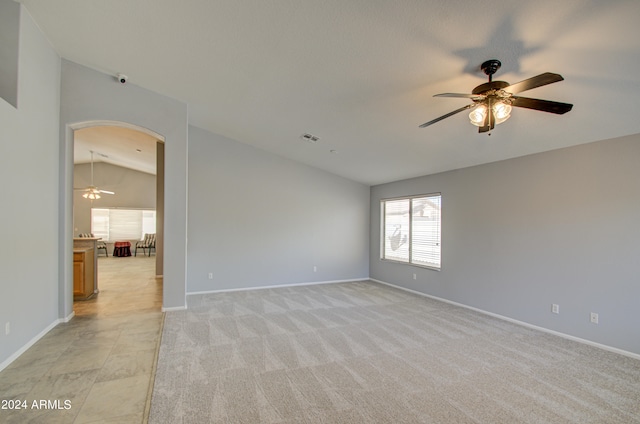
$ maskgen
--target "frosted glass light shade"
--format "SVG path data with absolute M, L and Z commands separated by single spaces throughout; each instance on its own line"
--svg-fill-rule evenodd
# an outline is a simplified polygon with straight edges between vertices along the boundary
M 494 116 L 497 125 L 505 121 L 509 118 L 512 109 L 511 105 L 499 102 L 493 106 Z
M 471 123 L 476 126 L 482 126 L 485 120 L 486 112 L 487 114 L 487 107 L 483 104 L 481 104 L 470 112 L 469 114 L 469 118 Z
M 499 124 L 507 120 L 510 116 L 512 106 L 508 104 L 500 102 L 497 102 L 492 106 L 493 114 L 495 120 L 495 124 Z M 471 123 L 476 126 L 483 126 L 484 124 L 486 115 L 488 110 L 486 104 L 481 104 L 478 106 L 469 113 L 469 118 Z

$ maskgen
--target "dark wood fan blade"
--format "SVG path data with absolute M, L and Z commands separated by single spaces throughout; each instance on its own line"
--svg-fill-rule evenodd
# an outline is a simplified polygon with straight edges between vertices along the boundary
M 485 97 L 485 96 L 474 94 L 454 93 L 440 93 L 442 94 L 437 94 L 432 97 L 447 97 L 462 98 L 481 99 Z
M 437 118 L 421 125 L 418 127 L 423 128 L 429 126 L 440 121 L 472 107 L 477 106 L 473 103 L 468 105 L 467 105 Z
M 518 93 L 535 88 L 564 80 L 564 79 L 561 75 L 547 72 L 539 75 L 505 87 L 504 90 L 510 93 L 514 94 Z
M 513 106 L 537 110 L 547 112 L 558 114 L 563 114 L 570 111 L 574 105 L 565 103 L 545 100 L 536 99 L 524 97 L 511 96 L 512 106 Z

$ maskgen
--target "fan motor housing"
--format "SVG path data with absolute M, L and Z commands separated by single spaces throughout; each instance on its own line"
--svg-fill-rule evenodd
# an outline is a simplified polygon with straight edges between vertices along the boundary
M 501 63 L 499 60 L 495 59 L 491 59 L 482 63 L 481 68 L 484 72 L 486 75 L 490 76 L 497 72 L 497 70 L 501 67 Z
M 503 89 L 509 86 L 510 84 L 504 81 L 491 81 L 478 86 L 473 89 L 472 94 L 483 94 L 490 90 L 498 90 Z

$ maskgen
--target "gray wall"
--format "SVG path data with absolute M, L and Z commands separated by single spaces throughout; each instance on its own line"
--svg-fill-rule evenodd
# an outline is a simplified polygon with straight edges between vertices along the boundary
M 364 185 L 282 158 L 191 126 L 189 132 L 189 173 L 188 292 L 197 292 L 311 282 L 368 278 L 369 187 Z M 208 279 L 208 272 L 213 272 L 213 280 Z
M 371 278 L 383 281 L 566 334 L 640 355 L 640 274 L 637 263 L 640 254 L 640 135 L 634 135 L 450 172 L 371 187 Z M 399 264 L 379 260 L 380 220 L 379 200 L 383 198 L 432 192 L 442 192 L 442 268 L 440 272 Z M 590 311 L 599 313 L 600 325 L 590 324 Z M 560 314 L 551 314 L 551 303 L 560 304 Z
M 60 60 L 24 8 L 21 15 L 19 61 L 18 110 L 0 98 L 0 173 L 2 206 L 0 210 L 0 323 L 0 369 L 7 365 L 18 352 L 58 321 L 58 274 L 58 158 L 59 138 L 58 133 Z M 5 334 L 5 324 L 10 322 L 10 334 Z
M 62 167 L 60 175 L 60 196 L 61 213 L 59 250 L 63 256 L 60 263 L 61 299 L 60 309 L 67 314 L 72 311 L 72 248 L 73 226 L 72 218 L 73 196 L 73 130 L 98 121 L 126 123 L 153 131 L 165 140 L 165 189 L 163 299 L 163 308 L 181 308 L 185 306 L 186 261 L 187 153 L 187 105 L 183 103 L 139 87 L 131 82 L 124 85 L 117 83 L 113 76 L 98 72 L 66 60 L 62 60 L 60 116 L 60 137 L 61 141 L 60 160 Z
M 82 197 L 83 191 L 74 191 L 74 198 L 73 217 L 74 223 L 74 237 L 81 233 L 91 233 L 91 208 L 111 208 L 115 207 L 137 209 L 156 209 L 156 176 L 154 175 L 102 162 L 94 163 L 94 182 L 98 188 L 115 192 L 115 195 L 103 194 L 99 200 L 91 201 Z M 91 181 L 90 164 L 79 164 L 74 166 L 74 187 L 82 188 L 88 186 Z

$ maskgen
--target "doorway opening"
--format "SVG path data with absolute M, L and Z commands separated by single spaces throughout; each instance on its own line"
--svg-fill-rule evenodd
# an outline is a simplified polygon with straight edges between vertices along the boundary
M 164 185 L 164 138 L 153 131 L 121 122 L 94 122 L 72 126 L 73 168 L 72 224 L 74 243 L 74 257 L 76 243 L 87 245 L 80 237 L 92 236 L 98 240 L 92 256 L 94 270 L 92 294 L 76 295 L 76 264 L 74 259 L 74 294 L 73 311 L 75 315 L 95 315 L 148 309 L 160 311 L 162 304 Z M 152 249 L 135 248 L 147 232 L 154 235 L 155 242 Z M 132 256 L 113 255 L 117 252 L 116 243 L 127 243 Z M 104 219 L 105 212 L 114 216 L 110 226 Z

